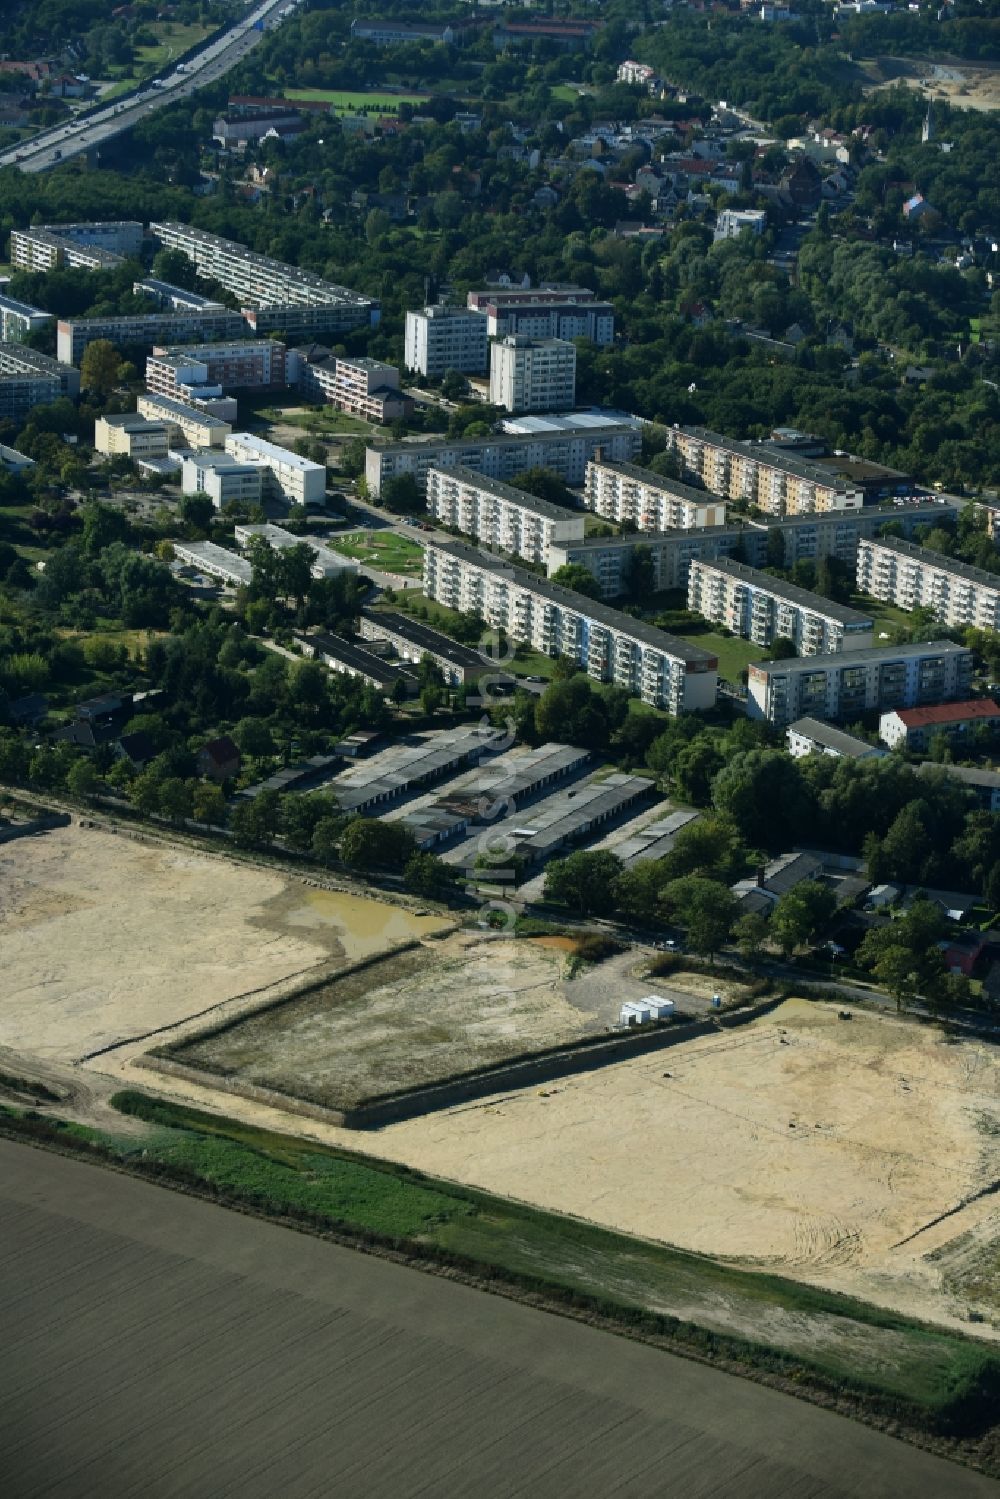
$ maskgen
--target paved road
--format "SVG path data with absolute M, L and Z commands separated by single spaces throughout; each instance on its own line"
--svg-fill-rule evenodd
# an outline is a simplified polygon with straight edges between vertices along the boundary
M 408 1499 L 420 1495 L 475 1499 L 670 1495 L 680 1499 L 928 1499 L 997 1499 L 1000 1485 L 824 1411 L 730 1376 L 465 1287 L 292 1233 L 94 1166 L 0 1140 L 0 1325 L 5 1331 L 0 1373 L 0 1461 L 5 1499 L 239 1498 Z
M 125 101 L 114 102 L 84 118 L 61 124 L 13 147 L 0 155 L 0 166 L 19 165 L 24 172 L 40 172 L 95 147 L 132 127 L 156 109 L 185 96 L 224 75 L 262 39 L 263 31 L 252 29 L 259 20 L 267 30 L 281 24 L 281 12 L 291 5 L 293 9 L 298 0 L 261 0 L 260 4 L 250 11 L 187 64 L 185 71 L 171 73 L 162 87 L 149 84 Z

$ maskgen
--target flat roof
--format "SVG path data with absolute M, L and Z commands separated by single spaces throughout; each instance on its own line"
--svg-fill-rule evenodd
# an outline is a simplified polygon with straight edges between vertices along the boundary
M 521 587 L 564 608 L 568 608 L 587 618 L 695 667 L 707 670 L 718 663 L 715 655 L 596 600 L 460 543 L 431 541 L 426 544 L 426 552 L 437 552 L 454 557 L 458 561 L 507 578 L 516 586 Z
M 982 767 L 970 767 L 926 761 L 917 766 L 918 772 L 927 774 L 943 772 L 970 785 L 990 789 L 1000 789 L 1000 771 Z
M 918 562 L 928 567 L 933 567 L 973 582 L 1000 590 L 1000 575 L 971 565 L 942 553 L 895 537 L 877 537 L 866 541 L 866 545 L 881 548 Z
M 13 298 L 5 294 L 0 294 L 0 309 L 29 317 L 46 319 L 51 318 L 53 314 Z
M 482 475 L 473 470 L 461 465 L 449 468 L 437 469 L 432 465 L 427 474 L 439 473 L 444 481 L 456 480 L 548 519 L 555 520 L 565 520 L 583 514 L 579 510 L 554 503 L 517 487 Z
M 807 716 L 794 721 L 785 731 L 789 734 L 798 734 L 823 746 L 827 746 L 846 758 L 863 758 L 867 756 L 881 755 L 885 752 L 861 739 L 820 720 Z
M 298 470 L 302 472 L 321 472 L 325 474 L 325 466 L 316 463 L 293 452 L 247 432 L 233 432 L 227 439 L 227 451 L 229 443 L 237 443 L 264 458 Z
M 326 654 L 383 682 L 394 682 L 400 679 L 410 683 L 415 681 L 414 674 L 409 670 L 386 662 L 379 656 L 359 645 L 329 632 L 320 632 L 304 637 L 306 644 L 313 646 L 319 654 Z
M 896 646 L 878 647 L 773 661 L 764 659 L 749 663 L 749 670 L 770 675 L 779 674 L 791 670 L 817 671 L 856 665 L 864 665 L 937 655 L 959 655 L 971 656 L 971 650 L 947 640 L 924 643 L 907 643 Z
M 849 626 L 873 626 L 874 620 L 871 616 L 773 576 L 769 573 L 730 558 L 692 559 L 692 568 L 718 572 L 758 589 L 769 593 L 799 607 Z
M 457 451 L 495 447 L 523 447 L 540 435 L 569 441 L 576 437 L 595 434 L 600 430 L 612 435 L 635 431 L 630 424 L 619 421 L 605 421 L 601 420 L 589 431 L 577 428 L 550 428 L 544 424 L 514 433 L 492 433 L 482 437 L 444 440 L 424 439 L 417 441 L 403 441 L 385 444 L 370 443 L 365 452 L 381 455 L 396 454 L 430 454 L 443 451 Z M 518 419 L 526 424 L 530 419 Z
M 205 541 L 201 542 L 173 541 L 173 546 L 176 555 L 180 560 L 205 567 L 210 570 L 214 568 L 224 571 L 241 582 L 249 584 L 252 576 L 252 570 L 249 562 L 215 543 Z
M 505 431 L 511 435 L 563 435 L 567 436 L 586 435 L 603 429 L 637 431 L 642 424 L 638 419 L 624 421 L 621 415 L 612 416 L 596 411 L 581 411 L 562 414 L 543 414 L 505 417 L 503 421 Z
M 470 647 L 460 644 L 441 632 L 398 612 L 375 610 L 369 607 L 362 607 L 361 616 L 376 626 L 397 635 L 429 653 L 445 657 L 455 665 L 468 669 L 484 670 L 490 667 L 489 659 Z
M 250 250 L 244 245 L 176 221 L 150 222 L 149 233 L 166 244 L 162 230 L 167 232 L 170 239 L 176 236 L 184 237 L 218 253 L 231 255 L 247 265 L 285 280 L 289 291 L 296 287 L 324 297 L 329 305 L 343 304 L 370 307 L 376 305 L 373 300 L 349 289 L 327 281 L 313 273 Z M 271 304 L 254 299 L 253 305 L 266 306 Z
M 143 392 L 139 398 L 155 404 L 158 408 L 178 417 L 182 420 L 193 420 L 209 429 L 230 428 L 230 424 L 222 419 L 168 396 L 160 395 L 153 392 Z
M 786 471 L 798 477 L 835 489 L 846 490 L 851 487 L 845 480 L 838 480 L 837 475 L 813 462 L 807 461 L 777 449 L 764 440 L 753 441 L 733 439 L 702 427 L 677 426 L 673 429 L 684 435 L 742 458 L 752 458 L 766 465 Z
M 595 457 L 588 461 L 588 466 L 620 474 L 644 485 L 698 504 L 726 504 L 725 498 L 706 489 L 700 489 L 676 479 L 662 476 L 651 470 L 636 464 L 606 460 Z

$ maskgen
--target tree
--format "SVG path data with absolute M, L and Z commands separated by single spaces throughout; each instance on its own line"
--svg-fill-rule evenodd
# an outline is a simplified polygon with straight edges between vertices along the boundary
M 268 846 L 278 831 L 281 820 L 281 799 L 278 791 L 264 790 L 251 799 L 236 801 L 230 816 L 229 823 L 234 839 L 238 846 L 251 848 Z
M 420 691 L 420 702 L 422 711 L 429 717 L 433 716 L 443 705 L 445 698 L 444 690 L 438 685 L 432 682 L 427 682 Z
M 247 717 L 240 720 L 233 730 L 233 737 L 242 753 L 256 759 L 273 754 L 275 748 L 272 733 L 266 722 L 254 717 Z
M 748 912 L 737 920 L 733 929 L 733 934 L 741 955 L 747 963 L 753 964 L 757 962 L 762 954 L 768 931 L 767 919 L 760 912 Z
M 409 472 L 389 479 L 381 486 L 380 503 L 382 507 L 400 514 L 412 514 L 426 509 L 416 478 Z
M 226 820 L 226 803 L 224 794 L 220 786 L 207 782 L 201 782 L 193 791 L 191 816 L 197 821 L 213 826 L 222 826 Z
M 142 815 L 149 816 L 159 810 L 160 801 L 161 777 L 157 771 L 151 768 L 144 771 L 133 780 L 129 794 L 133 805 Z
M 209 531 L 214 514 L 214 506 L 210 496 L 201 491 L 191 494 L 182 496 L 179 507 L 181 519 L 188 525 L 200 532 Z
M 647 546 L 637 546 L 632 549 L 624 571 L 625 590 L 629 597 L 638 602 L 647 601 L 654 592 L 656 583 L 655 572 L 651 549 Z
M 101 780 L 92 762 L 86 758 L 81 758 L 74 761 L 67 774 L 66 787 L 71 794 L 89 800 L 97 794 L 101 786 Z
M 666 887 L 663 897 L 665 908 L 685 930 L 688 945 L 697 953 L 713 956 L 728 938 L 735 922 L 738 910 L 738 903 L 728 886 L 696 874 L 671 881 Z
M 715 737 L 709 734 L 702 734 L 679 750 L 673 760 L 673 783 L 678 796 L 696 806 L 708 806 L 711 800 L 712 784 L 716 775 L 724 766 L 725 758 Z
M 942 957 L 938 944 L 947 927 L 946 919 L 938 907 L 929 901 L 915 900 L 904 917 L 867 932 L 856 950 L 856 959 L 861 966 L 869 968 L 879 983 L 895 998 L 898 1009 L 917 996 L 940 985 L 944 973 Z
M 568 563 L 561 566 L 552 573 L 551 581 L 566 588 L 594 599 L 600 599 L 602 595 L 600 584 L 588 567 L 578 563 Z
M 795 658 L 798 653 L 794 641 L 787 637 L 777 636 L 772 642 L 767 652 L 768 659 L 777 661 Z
M 380 868 L 401 872 L 415 850 L 415 841 L 411 832 L 399 823 L 389 823 L 357 816 L 347 824 L 340 842 L 341 855 L 345 863 L 354 868 L 370 870 Z
M 669 876 L 662 860 L 643 860 L 622 871 L 615 879 L 612 894 L 614 904 L 620 916 L 628 923 L 643 926 L 657 926 L 662 918 L 660 900 Z
M 462 877 L 461 872 L 432 853 L 417 851 L 406 862 L 403 872 L 404 884 L 409 891 L 425 899 L 446 900 L 451 896 Z
M 312 848 L 316 828 L 321 821 L 335 817 L 337 809 L 336 801 L 332 796 L 318 792 L 309 794 L 290 794 L 284 798 L 282 808 L 282 831 L 284 839 L 292 848 L 304 852 Z
M 88 557 L 96 557 L 115 542 L 124 541 L 128 533 L 128 524 L 123 514 L 110 506 L 91 501 L 84 505 L 82 511 L 83 526 L 82 535 L 83 549 Z
M 328 866 L 336 862 L 339 856 L 339 843 L 345 824 L 345 819 L 337 816 L 327 816 L 318 821 L 312 833 L 311 849 L 314 856 L 322 863 Z
M 575 500 L 562 477 L 553 470 L 540 467 L 526 469 L 517 477 L 517 487 L 537 497 L 568 508 L 575 508 Z
M 107 339 L 96 339 L 88 344 L 83 353 L 80 366 L 80 379 L 81 389 L 89 391 L 104 400 L 112 393 L 120 382 L 122 362 L 117 348 Z
M 315 555 L 312 548 L 305 542 L 301 542 L 280 552 L 278 572 L 280 590 L 287 597 L 295 598 L 301 604 L 309 594 L 312 582 L 312 571 L 315 561 Z
M 174 776 L 164 779 L 160 786 L 159 805 L 160 813 L 175 822 L 182 822 L 190 817 L 192 810 L 192 792 L 190 786 L 180 777 Z
M 832 919 L 837 905 L 835 892 L 828 886 L 815 881 L 805 881 L 784 894 L 777 903 L 771 919 L 771 931 L 786 957 L 790 956 L 798 946 L 810 943 L 822 932 Z
M 778 750 L 753 749 L 734 754 L 716 777 L 713 784 L 713 801 L 718 810 L 730 815 L 750 845 L 765 847 L 785 847 L 810 821 L 810 800 L 803 782 L 800 763 Z
M 607 911 L 611 900 L 611 890 L 623 867 L 620 860 L 611 852 L 580 850 L 563 859 L 552 861 L 547 871 L 544 888 L 544 899 L 561 902 L 578 915 L 587 915 Z

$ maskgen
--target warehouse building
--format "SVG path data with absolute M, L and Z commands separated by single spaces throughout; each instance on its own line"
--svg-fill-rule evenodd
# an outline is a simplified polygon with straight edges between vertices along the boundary
M 732 559 L 718 559 L 712 562 L 693 560 L 689 569 L 687 607 L 710 621 L 762 647 L 769 647 L 778 639 L 790 640 L 801 657 L 842 651 L 867 649 L 873 645 L 874 622 L 870 616 Z
M 411 474 L 423 494 L 430 468 L 465 468 L 491 479 L 509 482 L 529 468 L 541 467 L 553 470 L 570 486 L 583 484 L 587 463 L 599 446 L 614 460 L 626 461 L 640 452 L 642 432 L 630 423 L 595 420 L 579 425 L 570 424 L 552 431 L 533 431 L 459 440 L 407 442 L 367 447 L 365 476 L 369 494 L 376 499 L 389 479 Z
M 428 656 L 440 670 L 445 681 L 450 686 L 473 685 L 490 669 L 490 660 L 479 653 L 452 640 L 447 636 L 423 623 L 396 612 L 363 608 L 359 620 L 359 633 L 362 639 L 389 643 L 401 660 L 417 664 Z
M 726 503 L 717 497 L 633 464 L 606 462 L 600 450 L 587 466 L 583 501 L 587 509 L 609 521 L 630 523 L 641 532 L 662 532 L 670 530 L 725 526 L 726 521 Z
M 597 680 L 611 682 L 648 703 L 674 714 L 711 708 L 716 698 L 718 661 L 714 655 L 607 606 L 458 543 L 428 542 L 425 548 L 424 588 L 427 598 L 481 618 L 513 639 L 553 657 L 566 656 Z
M 908 611 L 920 608 L 929 609 L 940 623 L 950 627 L 973 626 L 980 629 L 995 630 L 1000 628 L 1000 576 L 895 537 L 864 540 L 859 547 L 856 577 L 859 591 Z
M 534 563 L 546 564 L 551 545 L 583 540 L 585 517 L 526 492 L 459 467 L 452 469 L 433 468 L 428 471 L 426 490 L 428 513 L 439 522 L 473 537 L 486 547 L 516 555 Z
M 216 303 L 195 311 L 136 314 L 125 316 L 59 320 L 57 324 L 57 352 L 59 360 L 78 365 L 88 344 L 97 340 L 107 340 L 117 347 L 151 349 L 160 344 L 180 344 L 188 341 L 242 338 L 248 332 L 243 316 Z
M 418 311 L 407 311 L 405 321 L 404 363 L 407 370 L 432 378 L 439 378 L 450 371 L 467 374 L 482 374 L 487 370 L 488 358 L 487 319 L 482 313 L 443 305 L 433 305 Z
M 376 327 L 380 318 L 379 302 L 341 286 L 326 281 L 313 273 L 257 253 L 240 244 L 181 223 L 159 222 L 150 224 L 150 233 L 162 247 L 181 251 L 193 263 L 199 275 L 216 282 L 237 298 L 249 327 L 260 336 L 275 331 L 296 339 L 343 333 L 362 326 Z
M 741 442 L 703 428 L 674 426 L 666 428 L 666 451 L 676 453 L 686 471 L 699 477 L 709 491 L 733 501 L 744 501 L 769 515 L 777 516 L 860 509 L 864 501 L 864 490 L 848 480 L 839 478 L 833 470 L 762 443 Z
M 232 429 L 230 423 L 200 409 L 166 396 L 144 393 L 137 398 L 137 412 L 149 420 L 159 422 L 167 427 L 171 445 L 197 449 L 222 448 Z
M 637 864 L 666 857 L 673 849 L 679 832 L 685 827 L 698 820 L 701 814 L 694 811 L 674 811 L 647 824 L 616 844 L 612 852 L 627 868 Z
M 501 731 L 484 732 L 478 727 L 443 732 L 395 743 L 345 773 L 329 788 L 336 798 L 340 810 L 351 815 L 374 815 L 406 796 L 422 791 L 445 778 L 478 763 L 487 753 L 494 753 L 503 740 Z
M 802 717 L 811 717 L 826 721 L 855 720 L 868 711 L 933 704 L 967 698 L 972 676 L 972 652 L 949 641 L 935 641 L 801 659 L 756 662 L 749 665 L 747 713 L 781 728 Z
M 814 718 L 803 717 L 790 724 L 786 732 L 786 743 L 789 754 L 797 759 L 813 753 L 858 760 L 884 757 L 885 751 L 856 736 Z

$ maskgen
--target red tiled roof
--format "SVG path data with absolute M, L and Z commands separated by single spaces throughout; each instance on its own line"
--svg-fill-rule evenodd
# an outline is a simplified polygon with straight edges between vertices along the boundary
M 901 722 L 909 729 L 956 722 L 1000 718 L 1000 706 L 993 699 L 979 699 L 954 703 L 923 707 L 897 709 L 896 713 Z

